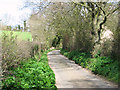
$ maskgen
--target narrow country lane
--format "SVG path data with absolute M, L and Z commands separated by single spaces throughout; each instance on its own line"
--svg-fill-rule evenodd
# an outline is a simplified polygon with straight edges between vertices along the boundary
M 105 80 L 101 78 L 100 77 L 93 74 L 89 71 L 76 64 L 72 61 L 67 59 L 67 58 L 62 55 L 61 55 L 59 50 L 55 50 L 53 51 L 48 53 L 48 58 L 50 67 L 51 67 L 55 74 L 56 80 L 56 84 L 57 88 L 114 88 L 116 87 L 117 89 L 117 86 L 112 84 L 112 83 Z

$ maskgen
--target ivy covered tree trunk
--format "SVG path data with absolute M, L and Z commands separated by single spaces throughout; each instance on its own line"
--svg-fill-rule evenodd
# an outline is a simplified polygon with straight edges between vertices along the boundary
M 118 24 L 117 29 L 116 36 L 117 42 L 116 40 L 117 45 L 116 43 L 116 49 L 117 59 L 120 60 L 120 8 L 119 8 L 118 13 Z M 120 7 L 120 0 L 118 6 L 118 7 Z

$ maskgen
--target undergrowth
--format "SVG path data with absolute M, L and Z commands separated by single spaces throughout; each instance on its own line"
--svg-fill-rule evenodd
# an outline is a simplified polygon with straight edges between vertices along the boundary
M 75 61 L 76 64 L 78 64 L 84 68 L 86 68 L 90 70 L 95 74 L 97 74 L 105 76 L 107 79 L 116 83 L 120 83 L 119 67 L 120 63 L 119 61 L 112 59 L 109 57 L 101 57 L 91 58 L 91 54 L 89 53 L 85 53 L 78 51 L 72 51 L 70 52 L 66 50 L 61 49 L 61 54 L 62 54 L 67 57 L 71 60 Z
M 41 60 L 34 59 L 36 58 L 32 59 L 32 58 L 27 61 L 23 62 L 21 62 L 20 66 L 16 68 L 15 68 L 12 69 L 11 67 L 10 71 L 12 74 L 13 75 L 8 75 L 5 77 L 8 78 L 3 81 L 3 88 L 1 89 L 5 90 L 8 89 L 12 90 L 19 89 L 56 89 L 55 82 L 55 75 L 49 66 L 48 63 L 47 55 L 48 51 L 47 51 L 43 53 L 40 59 Z

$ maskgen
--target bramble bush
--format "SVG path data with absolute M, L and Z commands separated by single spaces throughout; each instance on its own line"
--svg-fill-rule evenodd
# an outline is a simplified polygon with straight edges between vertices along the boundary
M 51 69 L 48 64 L 47 53 L 49 51 L 47 51 L 43 53 L 40 59 L 40 61 L 39 61 L 35 59 L 30 59 L 27 61 L 22 61 L 19 67 L 11 69 L 11 73 L 14 75 L 10 76 L 6 76 L 7 79 L 3 81 L 3 88 L 1 89 L 8 89 L 8 88 L 12 90 L 17 89 L 56 89 L 55 82 L 55 75 Z
M 17 39 L 17 36 L 13 35 L 13 33 L 12 31 L 9 35 L 3 32 L 1 37 L 0 37 L 2 40 L 1 45 L 2 43 L 2 61 L 1 65 L 2 71 L 2 77 L 0 79 L 2 80 L 7 78 L 3 77 L 8 74 L 9 75 L 11 74 L 10 71 L 11 68 L 15 68 L 18 67 L 21 61 L 27 61 L 28 59 L 29 58 L 34 57 L 36 53 L 40 52 L 39 51 L 39 50 L 40 49 L 35 47 L 38 45 L 36 42 L 32 41 L 33 42 L 29 41 L 26 41 Z
M 16 58 L 17 54 L 17 50 L 16 37 L 11 35 L 13 34 L 11 32 L 10 36 L 8 36 L 4 33 L 2 36 L 2 68 L 3 72 L 6 72 L 8 68 L 16 64 L 17 62 L 17 60 L 20 61 L 17 59 L 16 61 L 17 56 Z
M 91 58 L 91 57 L 90 53 L 84 53 L 76 51 L 72 51 L 70 52 L 66 50 L 61 49 L 61 54 L 65 55 L 65 56 L 74 61 L 76 62 L 74 63 L 81 65 L 81 66 L 90 70 L 94 73 L 97 74 L 105 76 L 109 80 L 113 81 L 117 83 L 120 83 L 119 72 L 119 66 L 120 62 L 116 60 L 112 59 L 109 57 L 101 57 Z
M 2 38 L 1 36 L 2 40 L 2 66 L 3 72 L 6 72 L 7 71 L 9 67 L 16 66 L 18 65 L 20 61 L 25 60 L 33 56 L 34 58 L 34 55 L 38 53 L 40 48 L 39 49 L 38 43 L 37 43 L 33 41 L 32 42 L 30 41 L 19 40 L 18 41 L 17 36 L 13 35 L 13 32 L 11 32 L 8 36 L 6 33 L 2 33 Z

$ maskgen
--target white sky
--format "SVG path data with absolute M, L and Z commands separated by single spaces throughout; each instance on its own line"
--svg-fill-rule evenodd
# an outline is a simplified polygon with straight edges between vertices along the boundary
M 0 21 L 2 18 L 2 22 L 8 25 L 16 26 L 14 25 L 18 24 L 22 24 L 24 20 L 28 19 L 29 16 L 31 12 L 31 10 L 27 9 L 22 9 L 21 11 L 21 9 L 23 6 L 24 5 L 23 0 L 0 0 Z
M 24 3 L 22 3 L 26 0 L 0 0 L 0 21 L 2 18 L 2 23 L 6 23 L 5 24 L 14 26 L 18 24 L 21 24 L 22 25 L 24 20 L 28 19 L 29 16 L 31 12 L 31 10 L 27 8 L 26 9 L 22 9 L 21 11 L 20 7 L 21 9 L 24 5 Z M 50 0 L 51 1 L 56 1 L 56 0 Z M 116 1 L 120 1 L 120 0 L 114 0 Z M 62 1 L 61 0 L 57 0 L 58 1 Z M 66 0 L 63 0 L 64 1 Z

